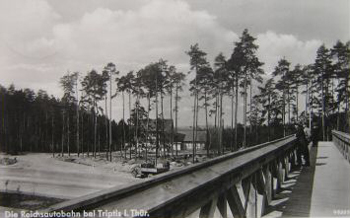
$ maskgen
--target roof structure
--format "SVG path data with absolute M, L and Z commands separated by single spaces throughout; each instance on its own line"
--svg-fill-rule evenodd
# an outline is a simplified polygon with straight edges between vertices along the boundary
M 186 135 L 182 133 L 178 133 L 180 132 L 176 133 L 175 132 L 174 138 L 174 142 L 184 142 L 185 137 Z
M 191 129 L 182 129 L 184 130 L 179 130 L 178 133 L 181 134 L 185 135 L 184 140 L 182 141 L 187 142 L 192 142 L 193 140 L 193 130 Z M 206 131 L 204 130 L 197 130 L 197 137 L 196 142 L 204 142 L 205 144 L 206 140 Z

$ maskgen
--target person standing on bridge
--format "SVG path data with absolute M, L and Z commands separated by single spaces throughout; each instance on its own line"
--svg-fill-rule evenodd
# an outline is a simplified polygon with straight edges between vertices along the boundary
M 296 128 L 297 130 L 296 134 L 297 140 L 297 165 L 300 166 L 302 165 L 302 155 L 305 163 L 304 166 L 310 166 L 310 161 L 308 145 L 308 141 L 307 141 L 303 126 L 302 124 L 298 124 Z
M 310 128 L 305 124 L 303 126 L 305 135 L 308 143 L 310 143 L 312 137 Z
M 311 135 L 312 143 L 312 147 L 316 147 L 318 146 L 319 136 L 319 129 L 317 123 L 313 125 Z

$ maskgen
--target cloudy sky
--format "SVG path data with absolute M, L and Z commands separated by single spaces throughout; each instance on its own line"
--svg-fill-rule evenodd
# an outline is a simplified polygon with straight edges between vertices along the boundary
M 19 88 L 43 89 L 58 97 L 63 95 L 58 82 L 60 77 L 68 71 L 79 71 L 83 74 L 92 69 L 101 70 L 106 63 L 114 62 L 120 72 L 124 74 L 131 70 L 137 70 L 149 63 L 163 58 L 183 72 L 189 71 L 189 59 L 185 52 L 193 43 L 199 43 L 200 47 L 208 53 L 210 63 L 220 51 L 229 56 L 233 48 L 233 42 L 237 40 L 246 27 L 257 39 L 259 57 L 265 64 L 264 69 L 270 73 L 279 59 L 284 56 L 293 63 L 307 64 L 313 61 L 317 48 L 323 43 L 330 48 L 337 40 L 346 41 L 350 39 L 350 1 L 346 0 L 201 0 L 76 0 L 0 0 L 0 84 L 6 86 L 12 83 Z M 184 93 L 181 107 L 180 122 L 184 125 L 190 125 L 191 102 L 188 93 Z M 120 119 L 121 104 L 119 97 L 114 102 L 113 117 Z

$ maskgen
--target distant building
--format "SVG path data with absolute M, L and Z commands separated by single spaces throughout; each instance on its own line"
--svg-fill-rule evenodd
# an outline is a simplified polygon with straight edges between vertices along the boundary
M 164 123 L 160 118 L 158 121 L 159 146 L 163 141 L 167 144 L 170 145 L 171 142 L 173 142 L 173 150 L 193 150 L 193 128 L 181 128 L 175 133 L 174 125 L 173 124 L 173 120 L 169 119 L 164 119 Z M 196 145 L 198 149 L 205 149 L 207 135 L 205 130 L 197 130 Z M 156 136 L 156 119 L 149 119 L 149 135 L 152 139 L 153 142 L 155 142 Z M 147 120 L 144 120 L 143 124 L 146 128 L 147 124 Z M 164 136 L 163 133 L 163 127 L 164 129 Z
M 184 140 L 186 136 L 185 134 L 181 133 L 179 133 L 179 132 L 174 135 L 174 140 L 173 149 L 178 151 L 183 150 L 185 150 Z
M 178 134 L 184 135 L 183 141 L 181 142 L 182 144 L 181 150 L 192 150 L 193 148 L 193 129 L 189 128 L 188 129 L 184 129 L 178 130 Z M 197 149 L 205 149 L 207 135 L 205 130 L 197 130 L 197 136 L 195 140 Z

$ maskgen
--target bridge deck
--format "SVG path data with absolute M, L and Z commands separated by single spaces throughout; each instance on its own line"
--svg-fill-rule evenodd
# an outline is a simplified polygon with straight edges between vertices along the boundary
M 332 142 L 320 142 L 318 148 L 311 148 L 311 166 L 303 168 L 295 186 L 285 207 L 282 210 L 282 217 L 295 217 L 299 216 L 303 217 L 338 216 L 350 216 L 350 164 L 346 161 L 337 148 Z

